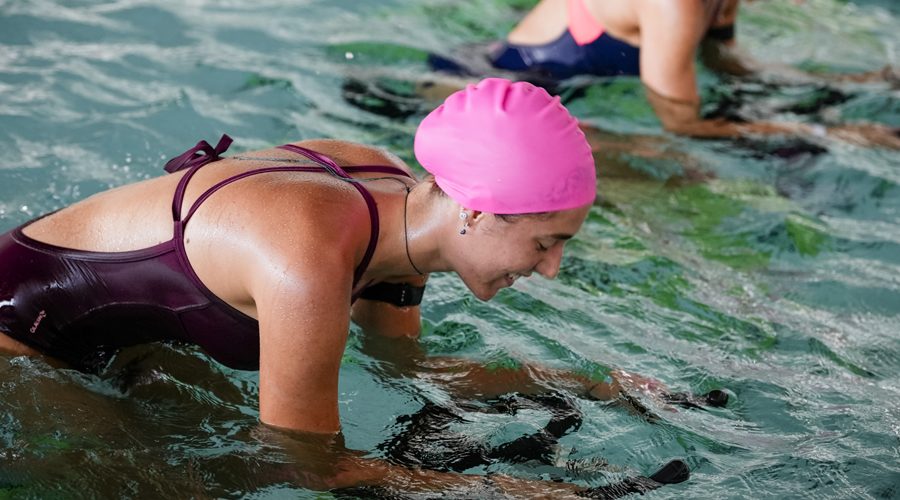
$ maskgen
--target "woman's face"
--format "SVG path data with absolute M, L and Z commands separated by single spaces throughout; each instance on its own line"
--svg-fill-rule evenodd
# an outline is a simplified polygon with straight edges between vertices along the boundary
M 585 207 L 553 213 L 545 216 L 516 216 L 510 223 L 488 213 L 477 213 L 470 221 L 466 233 L 455 238 L 456 254 L 461 257 L 453 268 L 469 288 L 480 300 L 489 300 L 502 288 L 511 286 L 518 277 L 527 277 L 535 272 L 549 279 L 555 278 L 559 270 L 565 242 L 578 232 L 590 208 Z

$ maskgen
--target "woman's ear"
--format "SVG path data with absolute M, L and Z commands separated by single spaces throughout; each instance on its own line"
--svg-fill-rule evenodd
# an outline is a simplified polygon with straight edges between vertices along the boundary
M 459 235 L 464 235 L 471 231 L 474 225 L 478 224 L 484 213 L 476 210 L 469 212 L 464 208 L 461 207 L 459 214 L 460 219 L 463 223 L 462 227 L 459 231 Z
M 477 210 L 473 210 L 471 214 L 469 223 L 471 227 L 478 225 L 484 218 L 485 213 Z

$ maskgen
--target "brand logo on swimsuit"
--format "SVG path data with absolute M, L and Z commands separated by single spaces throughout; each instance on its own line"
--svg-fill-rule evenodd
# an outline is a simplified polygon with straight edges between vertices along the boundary
M 42 320 L 47 316 L 45 310 L 41 310 L 38 314 L 30 330 L 31 333 L 35 333 Z

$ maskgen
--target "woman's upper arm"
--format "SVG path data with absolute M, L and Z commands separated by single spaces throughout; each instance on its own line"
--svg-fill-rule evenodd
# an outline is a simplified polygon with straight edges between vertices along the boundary
M 260 328 L 260 375 L 259 390 L 260 418 L 262 422 L 273 426 L 315 433 L 335 433 L 341 428 L 337 402 L 339 370 L 349 330 L 349 308 L 352 266 L 337 256 L 320 254 L 294 267 L 262 277 L 254 284 L 256 305 Z

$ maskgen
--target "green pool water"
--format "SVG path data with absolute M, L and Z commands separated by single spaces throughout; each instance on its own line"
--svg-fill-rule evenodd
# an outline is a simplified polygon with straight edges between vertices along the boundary
M 558 280 L 525 280 L 487 304 L 477 301 L 453 275 L 434 276 L 425 299 L 422 344 L 429 354 L 468 357 L 503 367 L 518 358 L 592 374 L 618 368 L 656 378 L 675 391 L 703 392 L 724 386 L 734 395 L 725 409 L 671 411 L 646 401 L 659 418 L 654 423 L 616 406 L 579 399 L 584 425 L 560 440 L 562 456 L 578 459 L 602 458 L 616 467 L 579 477 L 529 464 L 495 464 L 470 473 L 499 472 L 532 479 L 562 478 L 588 487 L 651 470 L 670 458 L 683 457 L 693 469 L 690 481 L 648 493 L 648 498 L 900 498 L 900 153 L 831 142 L 804 149 L 788 139 L 701 142 L 663 134 L 636 80 L 593 80 L 563 95 L 574 114 L 609 134 L 622 146 L 598 153 L 598 203 L 568 250 Z M 161 174 L 163 161 L 201 140 L 231 134 L 236 152 L 312 137 L 330 137 L 385 146 L 418 168 L 412 154 L 413 132 L 431 104 L 412 98 L 403 116 L 388 118 L 347 101 L 342 90 L 349 79 L 373 82 L 402 94 L 428 75 L 424 55 L 501 37 L 534 1 L 495 0 L 284 1 L 233 2 L 0 0 L 0 225 L 3 230 L 108 188 Z M 274 472 L 301 461 L 258 425 L 257 375 L 222 368 L 197 349 L 159 344 L 122 351 L 104 377 L 59 370 L 25 358 L 0 357 L 0 498 L 166 497 L 329 498 L 331 494 L 305 489 Z M 894 1 L 772 0 L 749 4 L 742 12 L 738 38 L 755 57 L 818 71 L 865 71 L 898 62 L 900 9 Z M 423 380 L 394 377 L 354 330 L 344 358 L 339 397 L 347 446 L 379 456 L 378 446 L 399 432 L 396 419 L 449 396 Z M 740 114 L 797 121 L 874 121 L 900 127 L 900 94 L 884 85 L 841 86 L 839 100 L 823 106 L 830 90 L 814 83 L 789 87 L 725 80 L 703 71 L 701 82 L 708 112 L 735 95 L 741 98 Z M 548 415 L 536 410 L 507 418 L 473 418 L 466 431 L 492 440 L 511 439 L 545 425 Z

